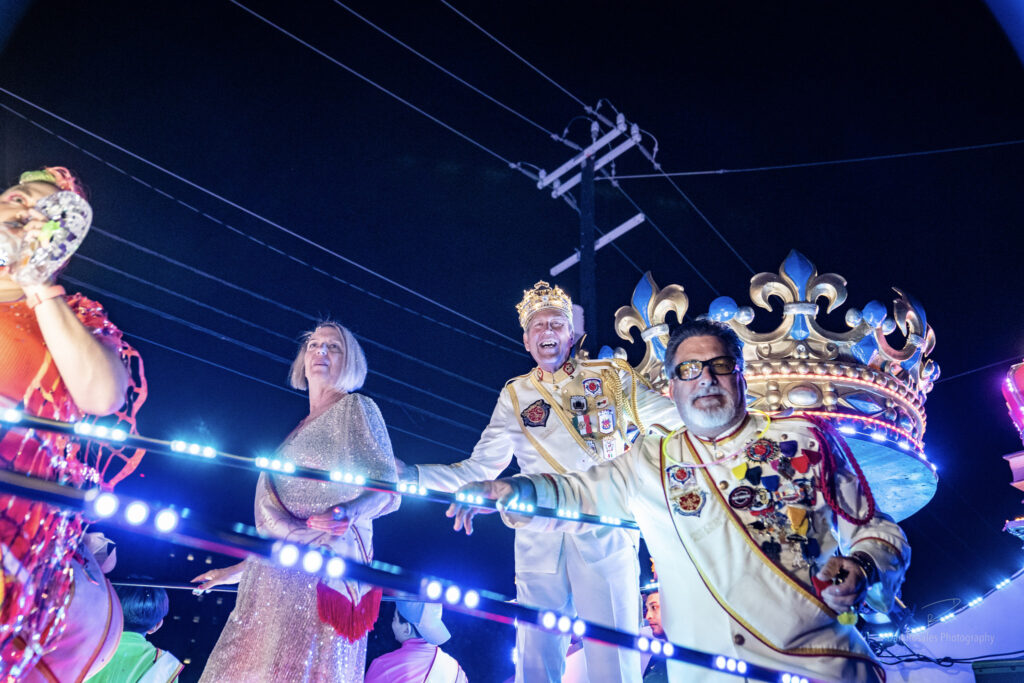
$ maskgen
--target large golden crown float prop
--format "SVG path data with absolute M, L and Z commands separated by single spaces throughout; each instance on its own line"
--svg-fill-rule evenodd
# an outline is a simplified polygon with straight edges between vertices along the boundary
M 940 370 L 930 356 L 936 340 L 920 305 L 897 288 L 891 315 L 880 301 L 871 301 L 859 309 L 849 308 L 845 316 L 846 331 L 829 331 L 819 319 L 847 301 L 846 279 L 834 273 L 819 274 L 814 264 L 794 249 L 786 258 L 777 273 L 760 273 L 751 278 L 750 299 L 757 307 L 775 313 L 780 303 L 782 322 L 771 332 L 755 332 L 750 326 L 755 320 L 754 310 L 724 295 L 712 301 L 706 317 L 728 324 L 743 341 L 749 408 L 772 413 L 794 410 L 829 419 L 843 432 L 867 478 L 880 508 L 897 520 L 905 519 L 924 506 L 936 492 L 936 467 L 927 461 L 922 440 L 926 423 L 924 403 Z M 637 328 L 648 349 L 637 370 L 662 390 L 667 383 L 662 368 L 670 330 L 664 319 L 671 310 L 681 322 L 689 306 L 688 296 L 678 284 L 659 289 L 648 272 L 639 282 L 628 305 L 616 311 L 615 328 L 620 337 L 633 342 L 632 329 Z M 903 340 L 900 349 L 889 343 L 893 335 Z

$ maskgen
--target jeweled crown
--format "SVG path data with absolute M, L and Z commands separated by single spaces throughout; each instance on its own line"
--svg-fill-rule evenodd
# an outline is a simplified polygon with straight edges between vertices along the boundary
M 524 290 L 523 300 L 516 306 L 521 327 L 525 330 L 531 317 L 540 310 L 551 309 L 561 311 L 571 322 L 572 318 L 572 300 L 559 286 L 551 287 L 546 281 L 538 281 L 530 290 Z
M 845 314 L 846 331 L 829 330 L 819 314 L 832 312 L 847 300 L 846 279 L 834 273 L 819 274 L 814 264 L 794 249 L 786 258 L 777 273 L 760 273 L 751 278 L 750 299 L 757 307 L 782 314 L 782 321 L 773 331 L 763 333 L 750 329 L 755 317 L 753 308 L 739 305 L 730 297 L 720 297 L 711 302 L 707 317 L 729 325 L 743 341 L 748 404 L 751 409 L 774 413 L 793 409 L 831 420 L 854 441 L 850 441 L 883 509 L 900 520 L 923 506 L 934 494 L 937 477 L 924 452 L 925 400 L 939 374 L 939 367 L 930 357 L 936 339 L 920 304 L 897 288 L 891 315 L 882 303 L 872 300 L 861 309 L 851 308 Z M 621 338 L 630 339 L 630 328 L 637 326 L 649 348 L 640 368 L 651 380 L 659 380 L 668 336 L 663 316 L 673 307 L 680 318 L 686 309 L 686 296 L 676 284 L 659 291 L 648 274 L 637 286 L 631 307 L 624 307 L 616 314 L 616 328 Z

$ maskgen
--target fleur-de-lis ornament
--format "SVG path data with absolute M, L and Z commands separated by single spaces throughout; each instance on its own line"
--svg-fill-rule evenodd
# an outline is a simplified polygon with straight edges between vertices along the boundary
M 665 319 L 669 312 L 675 312 L 677 321 L 682 321 L 690 303 L 682 286 L 674 284 L 659 290 L 650 272 L 646 272 L 637 284 L 631 298 L 631 305 L 620 307 L 615 313 L 615 329 L 619 337 L 630 342 L 634 341 L 631 330 L 636 327 L 646 345 L 645 357 L 635 369 L 657 389 L 668 383 L 663 372 L 665 353 L 670 331 Z

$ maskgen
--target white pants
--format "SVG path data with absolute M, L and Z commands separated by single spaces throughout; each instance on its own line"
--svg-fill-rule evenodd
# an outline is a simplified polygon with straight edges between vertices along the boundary
M 639 598 L 639 567 L 636 549 L 626 548 L 589 565 L 583 559 L 567 534 L 562 545 L 558 568 L 554 573 L 518 572 L 516 577 L 517 599 L 522 604 L 572 616 L 577 615 L 585 620 L 631 633 L 637 633 L 640 619 Z M 547 632 L 526 624 L 520 624 L 517 633 L 517 652 L 516 683 L 561 683 L 565 665 L 565 655 L 571 638 L 567 635 Z M 641 683 L 641 673 L 639 652 L 584 640 L 584 651 L 590 683 Z

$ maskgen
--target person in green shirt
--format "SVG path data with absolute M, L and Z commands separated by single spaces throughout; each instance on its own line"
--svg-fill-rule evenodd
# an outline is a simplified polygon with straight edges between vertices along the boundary
M 158 587 L 114 586 L 121 603 L 124 619 L 124 631 L 117 649 L 109 663 L 94 676 L 89 679 L 89 683 L 169 683 L 177 680 L 183 666 L 174 655 L 156 647 L 145 638 L 159 629 L 169 609 L 167 591 Z

